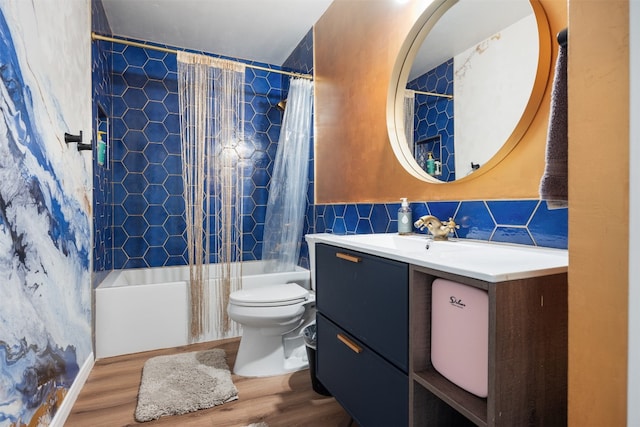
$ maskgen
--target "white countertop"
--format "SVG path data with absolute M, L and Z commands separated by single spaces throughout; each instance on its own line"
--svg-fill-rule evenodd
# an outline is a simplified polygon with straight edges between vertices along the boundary
M 312 246 L 316 243 L 324 243 L 428 268 L 491 282 L 497 282 L 556 274 L 567 272 L 568 266 L 568 250 L 547 248 L 524 245 L 506 244 L 464 239 L 454 239 L 447 241 L 435 241 L 427 239 L 426 235 L 417 234 L 405 236 L 401 236 L 395 233 L 340 235 L 322 233 L 306 235 L 313 269 L 315 262 L 315 250 Z

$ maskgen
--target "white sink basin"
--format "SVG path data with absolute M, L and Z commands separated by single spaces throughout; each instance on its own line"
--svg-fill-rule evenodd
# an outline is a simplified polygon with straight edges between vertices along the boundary
M 496 282 L 561 273 L 568 271 L 568 250 L 544 248 L 524 245 L 503 244 L 490 242 L 461 239 L 445 241 L 432 241 L 424 235 L 410 235 L 404 236 L 393 233 L 346 235 L 323 234 L 305 235 L 309 247 L 312 271 L 315 265 L 315 243 L 324 243 L 425 267 L 435 269 L 491 282 Z
M 378 248 L 386 250 L 393 250 L 405 253 L 411 253 L 416 252 L 427 256 L 448 253 L 466 249 L 459 240 L 439 241 L 435 241 L 425 235 L 416 234 L 410 235 L 400 235 L 393 233 L 380 233 L 376 234 L 368 234 L 346 235 L 339 236 L 333 235 L 336 241 L 343 241 L 348 244 L 355 244 L 359 245 L 363 248 Z

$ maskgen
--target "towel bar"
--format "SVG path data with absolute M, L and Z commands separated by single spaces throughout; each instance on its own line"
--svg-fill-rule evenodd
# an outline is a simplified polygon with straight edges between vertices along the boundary
M 566 47 L 568 43 L 568 28 L 565 28 L 559 32 L 557 36 L 557 40 L 560 46 Z

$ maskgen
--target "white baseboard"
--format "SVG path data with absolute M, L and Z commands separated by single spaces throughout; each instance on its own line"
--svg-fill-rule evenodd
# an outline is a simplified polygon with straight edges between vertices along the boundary
M 75 380 L 66 395 L 63 401 L 55 415 L 50 425 L 52 427 L 62 427 L 70 413 L 75 402 L 87 379 L 95 363 L 94 355 L 92 352 L 86 360 L 78 373 Z

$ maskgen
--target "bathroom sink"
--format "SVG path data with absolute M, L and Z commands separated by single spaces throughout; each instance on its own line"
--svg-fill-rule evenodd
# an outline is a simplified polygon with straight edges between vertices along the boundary
M 313 269 L 315 251 L 313 246 L 317 243 L 325 243 L 348 249 L 397 260 L 411 264 L 435 269 L 491 282 L 497 282 L 566 272 L 568 267 L 568 250 L 547 248 L 524 245 L 507 244 L 463 239 L 454 239 L 446 241 L 436 241 L 429 239 L 424 234 L 400 235 L 393 233 L 342 235 L 321 233 L 306 235 Z
M 360 234 L 354 235 L 334 236 L 338 240 L 344 240 L 344 243 L 361 245 L 363 247 L 371 247 L 397 251 L 404 253 L 415 253 L 432 256 L 464 250 L 464 246 L 458 245 L 459 241 L 455 240 L 443 241 L 435 241 L 425 235 L 416 234 L 408 235 L 400 235 L 393 233 L 379 233 L 375 234 Z

